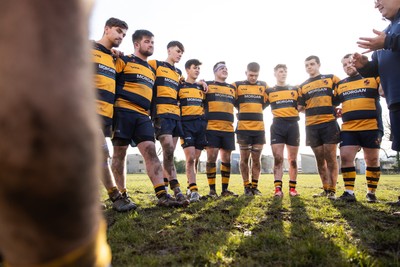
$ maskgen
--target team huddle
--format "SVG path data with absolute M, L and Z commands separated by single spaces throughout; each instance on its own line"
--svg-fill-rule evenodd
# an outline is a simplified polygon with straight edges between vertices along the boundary
M 393 150 L 400 151 L 400 4 L 399 0 L 376 0 L 375 7 L 390 24 L 384 31 L 373 30 L 376 36 L 359 38 L 358 46 L 372 53 L 371 60 L 361 54 L 346 55 L 341 59 L 347 78 L 340 80 L 335 75 L 321 75 L 319 58 L 315 56 L 306 57 L 305 66 L 310 79 L 297 86 L 291 86 L 286 83 L 287 67 L 281 63 L 275 67 L 276 85 L 272 87 L 257 79 L 261 67 L 255 62 L 248 64 L 245 81 L 227 83 L 228 69 L 224 62 L 217 62 L 213 69 L 216 79 L 207 82 L 199 80 L 201 61 L 193 59 L 185 63 L 185 75 L 174 66 L 181 58 L 185 47 L 175 40 L 167 45 L 168 56 L 165 61 L 147 60 L 154 50 L 154 35 L 146 30 L 137 30 L 132 36 L 134 54 L 125 56 L 112 48 L 119 47 L 129 27 L 125 22 L 113 18 L 107 21 L 102 39 L 93 43 L 90 61 L 87 25 L 91 1 L 44 1 L 40 5 L 32 1 L 8 1 L 0 10 L 2 46 L 0 70 L 2 83 L 0 113 L 2 141 L 0 147 L 2 152 L 0 186 L 0 260 L 4 259 L 6 266 L 110 266 L 111 250 L 107 243 L 106 226 L 98 206 L 98 176 L 102 177 L 114 209 L 122 212 L 137 208 L 126 191 L 125 159 L 128 146 L 137 146 L 144 159 L 148 174 L 161 207 L 183 207 L 200 199 L 196 179 L 198 160 L 203 148 L 207 153 L 207 176 L 210 189 L 206 197 L 237 196 L 229 190 L 231 152 L 235 147 L 235 135 L 240 148 L 240 166 L 245 196 L 259 195 L 260 155 L 266 141 L 263 111 L 269 105 L 274 118 L 270 131 L 271 148 L 275 159 L 274 169 L 275 197 L 283 197 L 282 164 L 285 145 L 289 163 L 289 196 L 296 197 L 297 156 L 299 144 L 299 112 L 305 112 L 306 142 L 314 151 L 324 191 L 314 196 L 351 202 L 356 200 L 354 192 L 355 171 L 354 160 L 356 154 L 362 147 L 366 164 L 367 202 L 377 202 L 375 192 L 380 178 L 379 149 L 382 133 L 378 89 L 381 85 L 389 111 Z M 186 155 L 188 192 L 182 192 L 173 162 L 173 154 L 179 138 Z M 346 192 L 336 199 L 337 174 L 336 146 L 340 142 L 340 163 Z M 216 177 L 218 155 L 221 160 L 222 185 L 217 194 Z M 94 111 L 93 72 L 88 63 L 94 64 L 98 117 Z M 155 147 L 156 138 L 162 143 L 163 163 L 158 158 Z M 111 137 L 114 152 L 110 163 L 106 137 Z M 99 169 L 101 145 L 99 140 L 103 141 L 103 170 Z M 341 130 L 336 122 L 337 117 L 342 117 Z M 236 108 L 238 125 L 233 126 Z M 400 200 L 389 204 L 399 207 Z M 102 128 L 98 122 L 97 117 L 102 119 Z
M 319 72 L 320 62 L 318 56 L 309 56 L 305 61 L 305 67 L 310 79 L 296 87 L 286 84 L 287 66 L 279 63 L 274 69 L 277 85 L 270 87 L 266 82 L 258 80 L 260 65 L 254 61 L 248 64 L 246 72 L 247 79 L 230 84 L 226 82 L 228 75 L 227 64 L 222 61 L 216 63 L 213 68 L 215 79 L 211 81 L 198 80 L 201 63 L 198 59 L 188 60 L 185 65 L 186 76 L 174 65 L 180 61 L 185 47 L 178 41 L 171 41 L 167 46 L 168 56 L 165 61 L 147 60 L 154 52 L 154 36 L 149 30 L 136 30 L 132 36 L 134 51 L 133 55 L 125 55 L 114 49 L 119 46 L 126 34 L 128 26 L 125 22 L 111 17 L 106 23 L 102 40 L 93 43 L 93 58 L 96 70 L 95 81 L 98 98 L 98 113 L 103 120 L 103 137 L 111 137 L 114 151 L 110 167 L 108 163 L 109 151 L 104 140 L 104 183 L 115 210 L 126 211 L 137 208 L 126 191 L 125 163 L 128 146 L 137 146 L 144 159 L 147 173 L 154 187 L 159 206 L 184 207 L 201 199 L 196 182 L 197 168 L 201 152 L 205 148 L 207 155 L 206 172 L 210 191 L 204 198 L 215 198 L 219 195 L 216 188 L 217 159 L 220 155 L 221 190 L 219 196 L 239 196 L 228 189 L 231 170 L 231 153 L 235 148 L 235 134 L 240 150 L 240 170 L 246 196 L 261 195 L 258 185 L 260 174 L 261 152 L 266 141 L 263 110 L 270 105 L 273 118 L 270 133 L 271 147 L 274 158 L 274 173 L 275 197 L 283 197 L 283 154 L 286 145 L 289 167 L 289 195 L 293 197 L 300 195 L 296 190 L 297 176 L 297 158 L 300 136 L 298 121 L 300 112 L 305 112 L 306 145 L 311 147 L 315 155 L 323 191 L 313 196 L 335 199 L 338 170 L 336 147 L 340 141 L 341 167 L 346 191 L 337 199 L 355 202 L 354 185 L 356 174 L 354 160 L 359 148 L 363 148 L 366 162 L 367 198 L 369 202 L 377 202 L 375 194 L 380 175 L 379 151 L 383 130 L 379 100 L 379 77 L 363 78 L 352 64 L 352 54 L 345 55 L 342 60 L 343 68 L 348 77 L 342 80 L 334 75 L 323 75 Z M 173 159 L 179 137 L 186 157 L 187 192 L 183 192 L 177 177 Z M 156 139 L 161 143 L 163 162 L 158 159 L 155 147 Z M 336 121 L 337 117 L 342 117 L 343 122 L 341 131 Z M 235 130 L 234 124 L 235 108 L 237 109 L 237 125 Z M 168 186 L 171 191 L 172 197 L 168 192 Z

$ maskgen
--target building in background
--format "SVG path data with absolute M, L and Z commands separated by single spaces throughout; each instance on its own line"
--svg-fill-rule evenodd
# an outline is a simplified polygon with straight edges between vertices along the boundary
M 315 157 L 315 155 L 311 154 L 304 154 L 300 153 L 301 161 L 300 159 L 301 165 L 300 163 L 302 173 L 307 173 L 311 174 L 318 173 L 317 165 Z
M 355 161 L 355 165 L 356 173 L 359 174 L 365 174 L 366 170 L 366 164 L 364 159 L 362 158 L 356 158 Z
M 127 160 L 126 164 L 127 168 L 127 172 L 128 174 L 139 173 L 145 173 L 146 171 L 143 157 L 139 154 L 128 154 L 127 156 Z
M 231 156 L 231 174 L 238 174 L 240 173 L 239 169 L 240 159 L 240 154 L 238 153 L 232 153 Z M 206 161 L 201 161 L 199 162 L 198 171 L 200 173 L 206 173 Z M 220 173 L 220 167 L 221 161 L 222 160 L 218 159 L 217 164 L 217 173 Z
M 300 160 L 298 160 L 298 173 L 314 174 L 318 173 L 315 157 L 313 154 L 300 154 Z M 140 154 L 127 154 L 127 174 L 141 173 L 145 173 L 145 164 L 143 158 Z M 273 174 L 274 163 L 274 159 L 272 155 L 261 155 L 261 174 Z M 395 169 L 396 159 L 393 157 L 389 157 L 391 158 L 381 159 L 381 167 L 384 173 L 395 173 Z M 240 174 L 239 164 L 240 164 L 240 153 L 232 153 L 231 158 L 231 174 Z M 366 168 L 365 160 L 361 157 L 355 159 L 355 166 L 357 174 L 365 174 Z M 200 173 L 206 173 L 206 161 L 199 161 L 198 172 Z M 289 167 L 287 159 L 285 157 L 283 165 L 283 171 L 288 172 Z M 218 160 L 217 165 L 217 172 L 220 173 L 220 160 Z M 338 155 L 337 161 L 338 159 L 339 173 L 340 171 L 340 158 Z
M 274 159 L 272 155 L 262 155 L 261 158 L 261 173 L 264 174 L 269 174 L 273 173 L 274 161 Z

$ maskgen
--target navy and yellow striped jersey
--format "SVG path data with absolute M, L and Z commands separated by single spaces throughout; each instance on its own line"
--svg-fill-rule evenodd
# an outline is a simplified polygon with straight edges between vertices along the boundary
M 117 75 L 117 83 L 115 107 L 140 113 L 146 115 L 150 115 L 150 111 L 153 94 L 153 88 L 155 80 L 155 72 L 147 62 L 133 55 L 125 56 L 118 59 L 116 63 Z
M 263 110 L 266 106 L 267 97 L 266 92 L 267 84 L 262 81 L 258 81 L 254 84 L 250 84 L 248 80 L 232 83 L 236 90 L 236 97 L 235 106 L 238 111 L 238 122 L 236 132 L 242 134 L 258 134 L 265 131 L 264 125 L 263 114 Z
M 353 77 L 348 77 L 340 81 L 335 92 L 334 103 L 337 105 L 342 104 L 342 131 L 355 131 L 378 130 L 383 130 L 381 114 L 381 108 L 379 100 L 379 94 L 378 90 L 380 81 L 375 78 L 363 78 L 360 74 Z
M 178 97 L 179 95 L 179 100 L 181 112 L 181 120 L 189 120 L 198 118 L 204 116 L 204 106 L 205 94 L 202 86 L 196 83 L 183 82 L 180 86 L 179 92 Z
M 300 86 L 298 103 L 302 106 L 305 106 L 306 126 L 315 126 L 323 124 L 328 122 L 335 121 L 334 111 L 334 107 L 332 101 L 336 85 L 340 80 L 337 76 L 333 75 L 318 75 L 318 76 L 311 78 L 307 80 Z
M 178 97 L 179 85 L 182 78 L 182 72 L 177 68 L 166 62 L 159 61 L 155 60 L 150 60 L 149 63 L 156 71 L 156 79 L 154 87 L 154 99 L 152 115 L 154 117 L 160 117 L 173 119 L 180 120 L 180 109 L 178 105 Z
M 299 88 L 294 86 L 287 85 L 285 86 L 280 86 L 276 85 L 273 87 L 267 89 L 267 105 L 271 105 L 271 111 L 275 120 L 282 120 L 299 121 L 299 113 L 297 107 L 298 106 Z
M 116 72 L 115 61 L 112 56 L 111 51 L 106 48 L 102 45 L 94 42 L 92 50 L 92 59 L 94 63 L 95 69 L 95 73 L 94 80 L 97 93 L 97 98 L 96 102 L 97 108 L 97 113 L 101 116 L 103 120 L 104 126 L 108 126 L 112 124 L 114 102 L 115 100 Z
M 234 132 L 233 121 L 234 123 L 234 106 L 236 95 L 235 87 L 232 85 L 224 82 L 224 83 L 213 81 L 207 82 L 208 87 L 208 91 L 206 95 L 205 109 L 207 122 L 207 130 L 221 131 L 228 132 Z

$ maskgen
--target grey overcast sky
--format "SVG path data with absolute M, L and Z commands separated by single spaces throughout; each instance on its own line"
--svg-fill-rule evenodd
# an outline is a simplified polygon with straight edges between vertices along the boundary
M 130 27 L 119 49 L 128 55 L 134 51 L 130 35 L 137 29 L 148 29 L 155 35 L 155 51 L 151 59 L 166 60 L 166 44 L 172 40 L 178 40 L 184 44 L 185 52 L 181 60 L 176 66 L 184 72 L 184 63 L 191 58 L 197 58 L 203 63 L 200 77 L 211 81 L 213 77 L 212 66 L 218 61 L 227 61 L 229 76 L 227 82 L 233 82 L 245 79 L 245 70 L 248 63 L 254 61 L 261 65 L 260 80 L 266 81 L 268 85 L 274 85 L 273 67 L 280 62 L 288 65 L 288 83 L 294 85 L 302 83 L 308 77 L 304 68 L 304 59 L 311 54 L 321 57 L 321 74 L 334 74 L 341 78 L 345 77 L 340 61 L 344 54 L 363 51 L 357 47 L 356 42 L 360 36 L 373 36 L 372 29 L 383 30 L 389 22 L 383 20 L 378 10 L 374 9 L 374 0 L 337 0 L 333 1 L 321 0 L 291 0 L 269 1 L 249 0 L 245 1 L 235 0 L 207 0 L 197 1 L 171 0 L 167 1 L 155 0 L 140 1 L 122 0 L 96 0 L 90 20 L 89 39 L 99 40 L 102 35 L 105 21 L 112 16 L 126 21 Z M 264 149 L 263 154 L 271 154 L 269 143 L 269 127 L 273 118 L 268 107 L 264 113 L 267 136 L 267 144 Z M 304 131 L 301 131 L 301 151 L 311 153 L 304 145 Z M 178 144 L 177 157 L 184 158 L 182 150 Z M 301 115 L 300 128 L 304 129 L 304 115 Z M 386 110 L 385 100 L 381 100 L 383 106 Z M 138 153 L 134 149 L 130 153 Z M 388 143 L 383 145 L 389 147 Z

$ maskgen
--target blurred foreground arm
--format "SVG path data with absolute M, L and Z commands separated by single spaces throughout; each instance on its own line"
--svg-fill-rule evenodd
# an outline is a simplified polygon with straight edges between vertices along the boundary
M 87 28 L 89 11 L 88 1 L 20 0 L 22 1 L 2 1 L 0 12 L 0 67 L 1 94 L 0 101 L 0 171 L 0 252 L 8 266 L 43 266 L 47 264 L 54 266 L 107 266 L 110 261 L 110 252 L 105 240 L 105 227 L 101 225 L 101 216 L 98 205 L 98 178 L 101 173 L 98 155 L 101 155 L 97 131 L 99 127 L 94 106 L 94 91 L 92 87 L 92 75 Z

